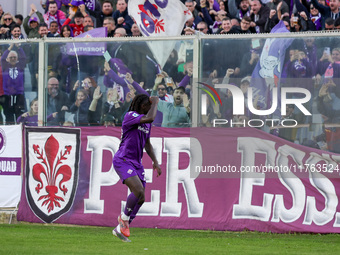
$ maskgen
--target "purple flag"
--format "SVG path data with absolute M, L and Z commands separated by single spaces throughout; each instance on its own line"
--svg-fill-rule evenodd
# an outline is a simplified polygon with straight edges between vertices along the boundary
M 97 0 L 72 0 L 69 5 L 77 7 L 83 4 L 87 7 L 87 9 L 94 11 L 95 9 L 95 1 Z
M 280 86 L 280 80 L 282 71 L 283 63 L 285 56 L 286 50 L 290 45 L 294 39 L 288 38 L 270 38 L 266 40 L 266 41 L 261 54 L 260 59 L 255 68 L 252 74 L 251 85 L 253 93 L 253 98 L 258 97 L 258 101 L 257 106 L 261 109 L 269 109 L 271 105 L 272 99 L 272 88 Z M 285 33 L 289 32 L 281 20 L 271 31 L 271 33 Z M 278 108 L 280 108 L 280 103 L 278 103 Z M 280 99 L 277 100 L 280 102 Z
M 105 53 L 106 49 L 106 42 L 84 43 L 86 42 L 82 43 L 67 43 L 67 54 L 70 55 L 75 55 L 75 50 L 77 54 L 78 55 L 84 55 L 101 56 Z M 107 35 L 107 29 L 106 27 L 103 27 L 99 28 L 93 29 L 85 33 L 80 34 L 75 38 L 88 38 L 99 37 L 99 38 L 108 36 Z
M 72 0 L 70 4 L 70 5 L 74 6 L 78 6 L 84 4 L 85 4 L 83 0 Z

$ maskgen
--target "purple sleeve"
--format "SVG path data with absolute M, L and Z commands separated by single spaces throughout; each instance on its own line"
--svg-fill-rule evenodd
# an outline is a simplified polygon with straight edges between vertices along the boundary
M 17 123 L 24 123 L 25 119 L 26 118 L 21 117 L 23 116 L 21 114 L 17 119 Z
M 150 95 L 138 84 L 138 83 L 134 81 L 132 84 L 132 85 L 136 90 L 139 94 L 144 94 L 148 96 Z
M 184 76 L 184 77 L 178 85 L 178 87 L 184 87 L 184 88 L 188 85 L 190 81 L 190 77 L 187 75 Z
M 108 76 L 114 81 L 120 85 L 124 87 L 126 87 L 127 86 L 126 81 L 122 78 L 118 76 L 118 74 L 111 69 L 110 70 L 109 72 L 108 70 Z
M 220 11 L 220 9 L 219 4 L 217 0 L 214 0 L 213 9 L 216 11 Z
M 47 121 L 52 121 L 54 119 L 53 114 L 53 113 L 47 116 Z
M 141 118 L 145 115 L 143 114 L 139 114 L 133 111 L 131 111 L 127 113 L 124 118 L 123 124 L 127 130 L 134 126 L 140 123 Z
M 108 88 L 112 88 L 113 87 L 113 83 L 109 76 L 108 75 L 104 75 L 103 84 Z

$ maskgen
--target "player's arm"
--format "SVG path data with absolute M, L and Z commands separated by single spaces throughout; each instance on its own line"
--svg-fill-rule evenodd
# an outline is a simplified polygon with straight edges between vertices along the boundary
M 157 107 L 159 100 L 159 98 L 157 97 L 150 97 L 151 107 L 147 114 L 143 116 L 140 120 L 140 123 L 152 123 L 154 120 L 156 116 L 157 112 Z
M 146 141 L 145 145 L 145 149 L 148 155 L 149 155 L 153 162 L 153 169 L 157 171 L 157 177 L 161 175 L 162 172 L 155 155 L 154 152 L 153 147 L 150 141 L 150 139 L 149 137 Z

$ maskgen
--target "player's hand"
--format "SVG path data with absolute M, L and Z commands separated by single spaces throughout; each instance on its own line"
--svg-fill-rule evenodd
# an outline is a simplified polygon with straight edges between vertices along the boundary
M 159 177 L 161 175 L 162 171 L 158 163 L 159 162 L 154 162 L 153 165 L 153 170 L 156 170 L 157 172 L 157 177 Z

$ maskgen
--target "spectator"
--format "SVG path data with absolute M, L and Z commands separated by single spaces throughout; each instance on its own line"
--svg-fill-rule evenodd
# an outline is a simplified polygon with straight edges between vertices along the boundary
M 61 32 L 60 37 L 64 37 L 66 38 L 73 37 L 73 33 L 71 27 L 68 25 L 64 25 L 61 30 Z
M 195 1 L 191 0 L 186 0 L 185 2 L 185 6 L 190 10 L 192 14 L 194 19 L 193 18 L 193 23 L 192 28 L 194 28 L 195 29 L 197 24 L 202 21 L 203 21 L 201 17 L 199 15 L 198 10 L 195 9 L 197 3 Z
M 290 22 L 291 32 L 301 32 L 306 31 L 315 30 L 315 26 L 313 22 L 308 18 L 305 12 L 300 12 L 300 14 L 296 16 L 294 15 L 292 15 Z M 333 22 L 334 24 L 334 21 Z
M 217 30 L 216 34 L 226 34 L 230 32 L 228 31 L 230 31 L 232 27 L 230 18 L 228 17 L 224 18 L 222 21 L 221 28 L 218 30 Z
M 23 16 L 21 14 L 17 14 L 16 16 L 15 14 L 16 24 L 19 24 L 17 25 L 21 26 L 23 22 Z
M 8 13 L 3 14 L 3 15 L 0 21 L 0 39 L 5 39 L 10 37 L 10 33 L 11 27 L 12 26 L 15 24 L 16 24 L 16 20 L 14 16 L 10 13 L 6 12 Z
M 128 104 L 126 104 L 121 101 L 123 101 L 119 96 L 119 92 L 118 94 L 117 88 L 108 88 L 107 93 L 107 99 L 103 107 L 103 121 L 105 126 L 121 126 L 122 122 L 122 118 L 124 113 L 127 109 Z
M 38 11 L 37 10 L 35 5 L 33 4 L 31 4 L 31 10 L 28 16 L 24 19 L 23 24 L 24 29 L 27 36 L 27 38 L 40 38 L 40 34 L 38 32 L 38 27 L 39 23 L 43 23 L 44 21 L 42 14 Z M 32 16 L 35 14 L 37 16 Z
M 58 9 L 58 6 L 56 2 L 54 1 L 49 1 L 48 12 L 43 15 L 45 23 L 47 24 L 48 28 L 50 28 L 50 25 L 52 21 L 56 21 L 58 24 L 58 32 L 59 34 L 63 23 L 65 22 L 66 18 L 64 12 Z
M 131 33 L 131 28 L 134 23 L 134 22 L 131 18 L 128 13 L 126 0 L 119 0 L 117 1 L 116 10 L 113 14 L 113 18 L 115 22 L 117 28 L 123 28 L 125 29 L 127 34 L 130 35 Z
M 94 24 L 92 18 L 89 16 L 85 16 L 83 21 L 83 25 L 84 27 L 89 26 L 95 27 L 94 26 Z
M 325 30 L 327 30 L 325 31 L 334 30 L 334 19 L 329 17 L 329 19 L 328 17 L 325 21 Z
M 238 26 L 233 26 L 230 31 L 230 33 L 240 34 L 244 34 L 251 33 L 249 29 L 250 27 L 251 20 L 249 16 L 244 16 L 241 21 L 240 27 Z
M 38 99 L 36 98 L 32 100 L 30 104 L 30 109 L 29 111 L 24 113 L 20 116 L 18 117 L 17 122 L 18 123 L 22 123 L 27 126 L 38 126 Z M 48 116 L 47 117 L 47 121 L 53 120 L 56 117 L 57 113 L 58 112 L 56 112 Z
M 1 19 L 4 13 L 3 8 L 0 3 L 0 19 Z
M 52 21 L 50 24 L 50 29 L 47 35 L 47 37 L 60 37 L 60 34 L 58 32 L 59 27 L 57 22 L 56 21 Z
M 83 23 L 84 21 L 84 17 L 89 15 L 85 12 L 85 5 L 80 5 L 79 8 L 80 11 L 74 12 L 71 8 L 69 12 L 70 14 L 69 16 L 63 24 L 64 25 L 62 26 L 70 24 L 68 25 L 71 27 L 73 34 L 74 38 L 75 37 L 83 33 L 84 33 L 84 27 Z M 73 17 L 74 19 L 74 23 L 69 24 L 71 21 Z
M 210 34 L 210 31 L 209 31 L 207 23 L 203 21 L 202 21 L 198 23 L 197 26 L 197 30 L 202 33 L 205 34 Z
M 185 87 L 177 87 L 174 91 L 173 97 L 175 101 L 172 103 L 160 100 L 158 106 L 158 110 L 163 113 L 162 127 L 190 127 L 190 113 L 189 100 L 184 88 Z
M 252 21 L 250 25 L 251 26 L 250 31 L 253 33 L 263 33 L 264 31 L 264 27 L 270 12 L 270 8 L 262 4 L 260 0 L 250 0 L 251 9 L 250 14 L 251 12 L 250 17 Z
M 125 29 L 121 27 L 117 28 L 116 29 L 114 35 L 114 37 L 123 37 L 127 36 L 127 33 Z
M 79 81 L 76 81 L 76 82 L 69 96 L 70 101 L 70 105 L 74 102 L 76 101 L 76 94 L 80 89 L 85 90 L 87 98 L 89 98 L 90 102 L 93 100 L 93 96 L 95 91 L 95 89 L 99 87 L 94 78 L 90 77 L 85 77 L 83 81 L 81 83 L 81 87 Z M 98 98 L 96 104 L 97 107 L 93 110 L 95 112 L 92 114 L 91 121 L 93 123 L 100 123 L 102 105 L 102 101 L 101 98 Z
M 47 87 L 47 115 L 53 114 L 53 113 L 57 112 L 56 118 L 52 120 L 47 122 L 47 126 L 53 126 L 57 125 L 58 126 L 63 124 L 65 120 L 65 112 L 69 110 L 68 105 L 68 98 L 67 94 L 59 90 L 59 82 L 57 78 L 53 77 L 48 80 Z
M 317 31 L 322 30 L 322 28 L 324 27 L 324 23 L 325 21 L 323 16 L 322 18 L 322 16 L 317 8 L 316 9 L 312 3 L 310 5 L 310 17 L 315 26 L 315 27 Z
M 231 16 L 236 18 L 241 19 L 245 16 L 250 16 L 250 5 L 248 0 L 243 0 L 239 2 L 238 7 L 236 4 L 236 0 L 229 0 L 228 3 L 228 9 Z
M 334 30 L 340 30 L 340 18 L 337 18 L 334 22 Z
M 10 37 L 6 39 L 24 39 L 24 35 L 23 37 L 21 30 L 21 26 L 17 24 L 13 24 L 15 25 L 11 26 Z
M 251 42 L 251 47 L 250 47 L 248 52 L 244 52 L 243 56 L 242 57 L 242 61 L 240 65 L 240 76 L 242 77 L 251 76 L 258 62 L 259 61 L 263 46 L 264 43 L 263 40 L 257 39 L 252 39 Z
M 28 56 L 28 65 L 31 77 L 31 81 L 32 91 L 37 91 L 38 89 L 38 58 L 35 56 L 38 56 L 39 49 L 38 44 L 32 44 L 31 47 L 30 52 Z M 47 36 L 48 32 L 48 29 L 46 24 L 45 23 L 41 23 L 40 25 L 39 23 L 38 30 L 39 38 L 43 38 Z
M 88 126 L 89 124 L 88 120 L 89 108 L 91 103 L 91 99 L 89 98 L 88 97 L 87 92 L 83 89 L 81 89 L 77 91 L 76 95 L 76 99 L 74 103 L 70 106 L 70 112 L 74 114 L 74 122 L 76 126 Z
M 103 27 L 106 27 L 107 29 L 107 37 L 114 37 L 115 31 L 116 28 L 114 19 L 111 17 L 105 17 L 103 23 Z
M 319 94 L 317 98 L 317 106 L 318 110 L 322 115 L 325 123 L 339 123 L 340 119 L 340 103 L 339 96 L 333 91 L 336 86 L 333 79 L 331 78 L 327 79 L 320 89 Z M 338 138 L 340 133 L 340 128 L 336 127 L 330 127 L 326 129 L 326 140 L 328 149 L 333 152 L 340 153 L 340 143 Z M 340 49 L 338 51 L 340 54 Z
M 282 18 L 278 16 L 281 14 L 287 13 L 289 14 L 290 9 L 286 2 L 283 0 L 274 0 L 269 2 L 265 5 L 272 11 L 273 9 L 275 12 L 274 17 L 273 15 L 272 20 L 273 18 L 276 25 L 281 19 Z
M 136 37 L 137 36 L 142 36 L 142 35 L 139 29 L 137 24 L 135 23 L 134 23 L 131 28 L 131 30 L 132 36 Z
M 167 77 L 169 79 L 168 75 L 164 72 L 163 72 L 160 74 L 156 75 L 155 83 L 152 91 L 151 96 L 158 96 L 160 99 L 161 100 L 168 102 L 173 103 L 174 100 L 172 95 L 167 94 L 167 87 L 164 79 Z M 157 110 L 157 114 L 153 123 L 154 123 L 155 126 L 161 126 L 162 124 L 163 116 L 162 112 L 158 111 Z
M 71 0 L 44 0 L 45 4 L 42 3 L 42 1 L 40 1 L 43 9 L 45 10 L 45 14 L 46 13 L 48 12 L 50 3 L 55 2 L 56 2 L 58 10 L 60 10 L 65 14 L 67 13 L 70 5 Z
M 325 20 L 329 18 L 331 18 L 334 20 L 340 17 L 339 12 L 339 0 L 330 0 L 329 2 L 329 6 L 326 6 L 322 4 L 319 4 L 317 0 L 311 0 L 311 5 L 312 3 L 314 7 L 317 8 L 320 13 Z
M 113 13 L 113 5 L 111 1 L 107 0 L 105 0 L 102 5 L 102 9 L 99 11 L 95 10 L 95 11 L 88 9 L 89 14 L 96 18 L 96 28 L 101 27 L 103 26 L 103 22 L 105 17 L 112 17 Z
M 17 51 L 13 50 L 15 44 L 11 44 L 7 50 L 3 54 L 1 58 L 2 71 L 3 79 L 3 86 L 5 98 L 4 109 L 4 113 L 6 117 L 6 124 L 14 124 L 16 119 L 25 111 L 24 83 L 24 69 L 26 65 L 26 56 L 22 48 L 20 48 L 20 45 L 16 45 Z
M 300 15 L 300 16 L 304 16 L 303 12 L 308 17 L 302 17 L 302 18 L 306 20 L 308 19 L 308 22 L 312 21 L 314 25 L 314 26 L 310 25 L 308 26 L 312 29 L 310 30 L 321 30 L 325 27 L 324 26 L 325 21 L 323 16 L 319 13 L 318 9 L 316 9 L 312 3 L 308 6 L 305 5 L 300 2 L 300 0 L 295 0 L 296 9 Z

